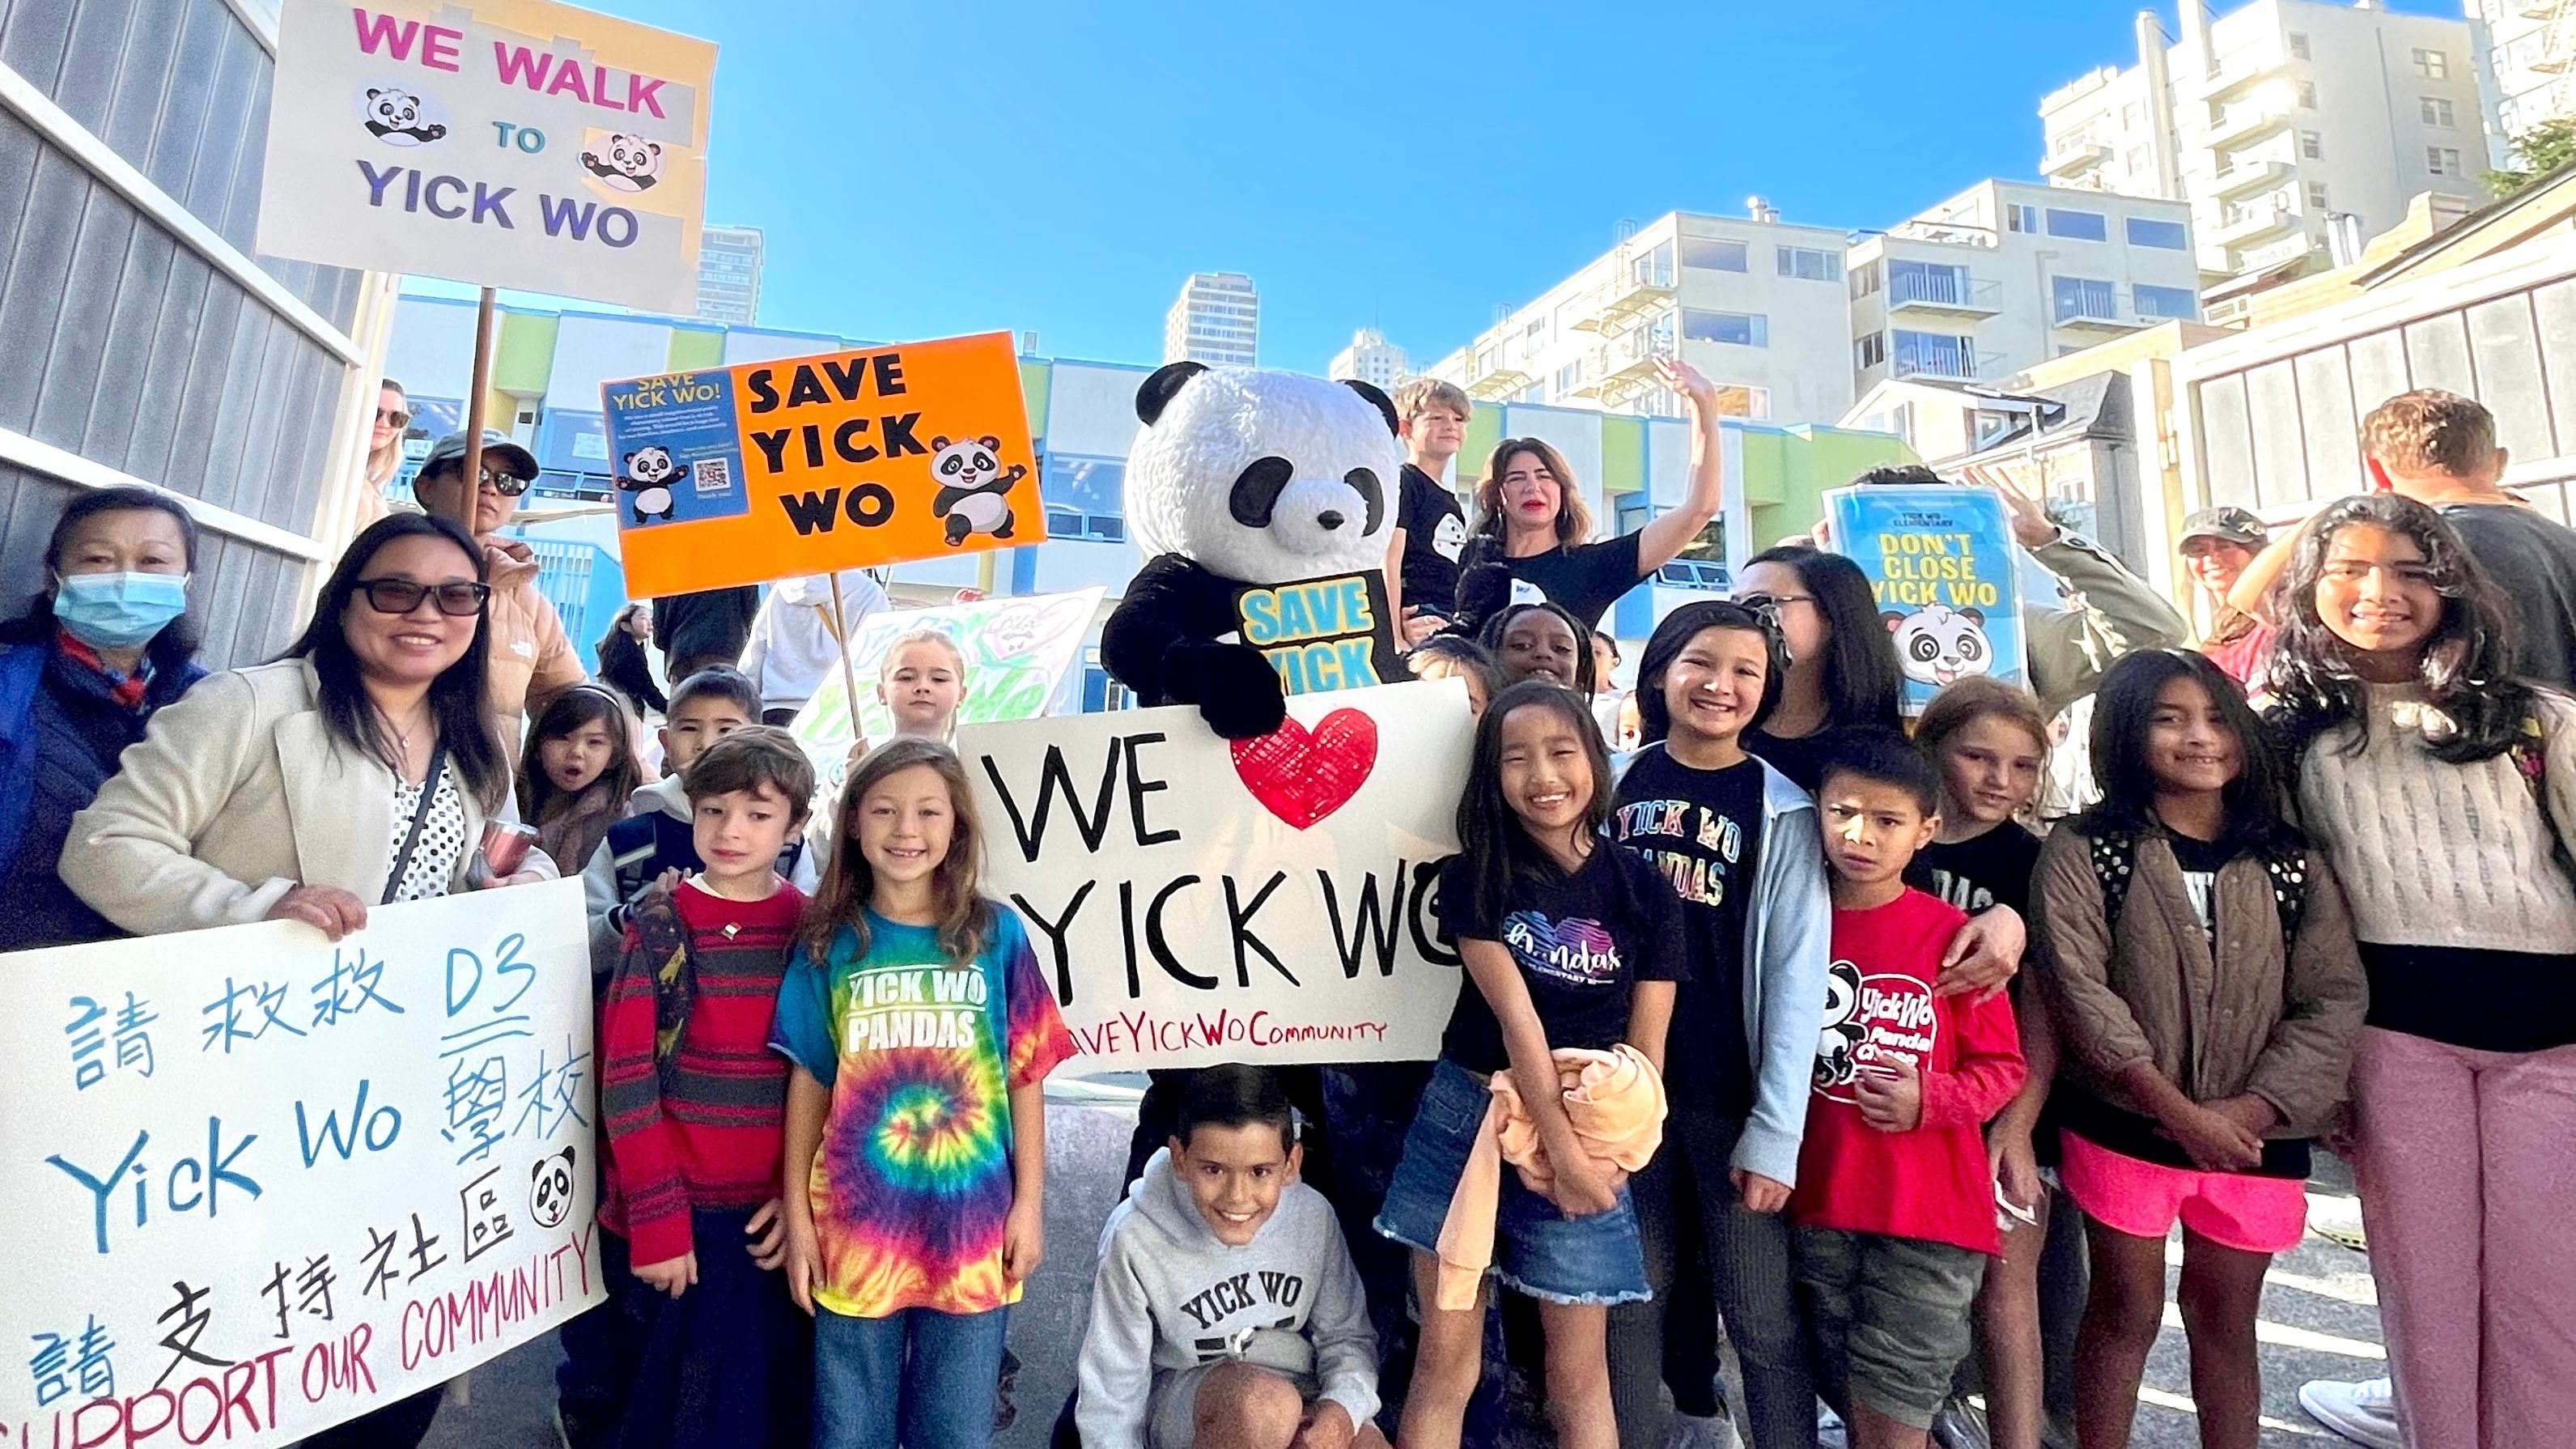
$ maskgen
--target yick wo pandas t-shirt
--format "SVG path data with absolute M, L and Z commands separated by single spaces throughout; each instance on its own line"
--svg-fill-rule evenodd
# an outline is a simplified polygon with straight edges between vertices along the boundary
M 1752 757 L 1720 770 L 1701 770 L 1678 762 L 1659 743 L 1639 751 L 1620 782 L 1611 822 L 1612 839 L 1652 867 L 1673 893 L 1680 909 L 1687 974 L 1678 988 L 1667 1052 L 1667 1092 L 1674 1109 L 1696 1111 L 1723 1119 L 1742 1119 L 1751 1111 L 1754 1086 L 1745 1028 L 1743 955 L 1750 885 L 1761 838 L 1764 765 Z

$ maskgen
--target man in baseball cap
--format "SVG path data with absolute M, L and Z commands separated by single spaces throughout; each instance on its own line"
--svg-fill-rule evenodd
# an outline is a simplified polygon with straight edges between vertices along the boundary
M 533 454 L 500 431 L 487 429 L 483 432 L 478 477 L 472 484 L 470 531 L 485 550 L 490 595 L 487 676 L 490 708 L 503 721 L 515 764 L 521 714 L 539 710 L 559 692 L 587 676 L 553 606 L 537 588 L 538 566 L 527 543 L 500 536 L 540 469 Z M 468 437 L 463 431 L 442 437 L 431 447 L 413 484 L 414 494 L 424 508 L 441 517 L 458 518 L 469 500 L 459 499 Z
M 2269 541 L 2267 528 L 2257 516 L 2242 507 L 2220 506 L 2199 510 L 2185 519 L 2179 547 L 2187 571 L 2210 599 L 2212 626 L 2195 647 L 2251 692 L 2273 631 L 2267 623 L 2230 607 L 2226 598 L 2244 570 Z

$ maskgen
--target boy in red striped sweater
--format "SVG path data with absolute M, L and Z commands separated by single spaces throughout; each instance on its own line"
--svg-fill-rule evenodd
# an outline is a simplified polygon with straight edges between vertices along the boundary
M 622 1449 L 804 1444 L 811 1377 L 811 1329 L 784 1287 L 780 1189 L 787 1062 L 767 1048 L 772 1016 L 805 898 L 774 869 L 783 841 L 805 820 L 815 783 L 813 768 L 785 730 L 752 726 L 725 736 L 691 762 L 682 775 L 703 873 L 645 895 L 630 920 L 603 1006 L 601 1107 L 609 1173 L 600 1219 L 630 1256 L 632 1278 L 613 1307 L 632 1388 L 615 1443 Z

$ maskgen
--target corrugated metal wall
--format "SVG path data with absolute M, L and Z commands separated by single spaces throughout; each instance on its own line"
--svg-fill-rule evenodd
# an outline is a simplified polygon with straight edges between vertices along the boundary
M 194 607 L 206 624 L 208 664 L 247 662 L 281 648 L 301 612 L 311 549 L 363 274 L 291 261 L 259 260 L 284 293 L 246 284 L 231 271 L 251 251 L 273 59 L 249 20 L 221 0 L 0 0 L 0 86 L 32 90 L 46 102 L 0 106 L 0 540 L 0 609 L 34 588 L 44 539 L 61 504 L 83 484 L 32 465 L 12 433 L 210 504 Z M 82 158 L 83 132 L 140 174 L 144 187 L 109 185 L 104 166 Z M 213 234 L 193 236 L 172 206 Z M 312 309 L 299 319 L 286 295 Z

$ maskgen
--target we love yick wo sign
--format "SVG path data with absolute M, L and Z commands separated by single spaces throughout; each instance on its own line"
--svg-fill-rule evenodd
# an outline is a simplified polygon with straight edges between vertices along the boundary
M 1287 723 L 1274 735 L 1232 743 L 1210 733 L 1194 708 L 1177 707 L 970 726 L 959 741 L 984 827 L 986 893 L 1016 908 L 1082 1054 L 1069 1069 L 1078 1074 L 1249 1061 L 1273 1063 L 1429 1059 L 1464 979 L 1455 950 L 1438 939 L 1435 885 L 1440 864 L 1457 850 L 1455 815 L 1473 732 L 1462 686 L 1447 680 L 1289 697 Z

